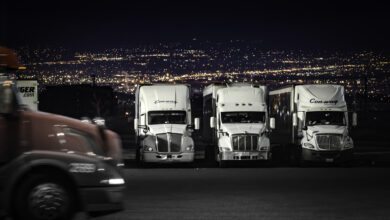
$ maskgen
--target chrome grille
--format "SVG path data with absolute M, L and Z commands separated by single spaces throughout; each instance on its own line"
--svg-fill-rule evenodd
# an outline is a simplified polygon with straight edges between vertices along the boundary
M 167 134 L 158 134 L 157 137 L 157 146 L 158 152 L 168 152 L 168 139 Z
M 322 134 L 320 135 L 316 135 L 317 144 L 321 150 L 341 150 L 341 147 L 342 135 L 338 135 L 330 134 L 332 135 L 326 134 Z
M 181 146 L 181 141 L 182 135 L 180 134 L 170 134 L 170 151 L 173 152 L 180 152 Z
M 255 151 L 257 150 L 258 140 L 258 135 L 234 135 L 232 136 L 233 150 L 236 151 Z
M 180 152 L 181 150 L 181 142 L 182 134 L 176 134 L 166 133 L 164 134 L 157 134 L 157 146 L 158 152 Z

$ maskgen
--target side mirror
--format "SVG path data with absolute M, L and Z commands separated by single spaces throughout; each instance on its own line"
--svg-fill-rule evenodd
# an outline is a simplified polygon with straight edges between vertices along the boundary
M 215 128 L 215 117 L 210 117 L 210 128 Z
M 195 118 L 194 120 L 194 124 L 195 130 L 199 130 L 200 128 L 200 119 L 199 118 Z
M 138 123 L 139 121 L 138 120 L 140 119 L 136 118 L 134 120 L 134 130 L 137 130 L 138 128 Z
M 357 113 L 355 112 L 353 112 L 352 117 L 352 126 L 355 127 L 357 126 Z
M 298 125 L 297 120 L 297 115 L 298 114 L 294 113 L 292 115 L 292 122 L 294 127 L 296 127 Z
M 272 117 L 270 119 L 270 127 L 271 129 L 275 129 L 276 127 L 275 123 L 275 119 L 276 118 Z

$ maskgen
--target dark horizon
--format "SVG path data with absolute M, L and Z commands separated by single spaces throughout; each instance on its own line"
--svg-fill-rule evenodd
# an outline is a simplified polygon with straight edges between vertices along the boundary
M 44 2 L 12 1 L 3 0 L 0 44 L 13 48 L 24 46 L 40 47 L 47 46 L 60 46 L 73 49 L 102 49 L 124 47 L 130 47 L 141 44 L 155 44 L 161 42 L 188 42 L 195 38 L 202 41 L 222 41 L 234 40 L 261 41 L 265 48 L 308 49 L 364 49 L 385 50 L 389 48 L 387 28 L 388 20 L 387 12 L 383 6 L 373 3 L 367 4 L 322 2 L 316 5 L 302 2 L 288 3 L 240 2 L 239 4 L 216 2 L 158 2 L 148 1 L 140 3 L 113 1 L 106 3 L 66 1 L 61 4 Z

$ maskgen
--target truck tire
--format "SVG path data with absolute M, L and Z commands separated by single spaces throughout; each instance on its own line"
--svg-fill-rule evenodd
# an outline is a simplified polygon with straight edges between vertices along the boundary
M 76 211 L 75 202 L 75 194 L 67 180 L 56 176 L 45 174 L 33 174 L 22 180 L 22 182 L 17 189 L 14 199 L 14 218 L 18 220 L 26 219 L 37 220 L 63 220 L 72 219 Z

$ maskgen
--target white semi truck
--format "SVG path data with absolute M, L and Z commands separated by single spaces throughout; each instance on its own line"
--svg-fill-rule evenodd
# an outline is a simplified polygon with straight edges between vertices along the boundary
M 192 117 L 190 95 L 190 86 L 182 84 L 153 84 L 149 85 L 138 85 L 136 92 L 135 113 L 134 126 L 137 146 L 136 153 L 136 158 L 137 162 L 159 163 L 194 162 L 195 150 L 194 141 L 191 136 L 195 129 L 199 129 L 199 118 L 195 118 L 193 124 Z
M 234 84 L 212 84 L 206 87 L 203 92 L 203 140 L 211 144 L 206 149 L 206 156 L 209 160 L 218 162 L 220 167 L 224 167 L 228 161 L 240 161 L 244 160 L 261 161 L 271 161 L 270 141 L 268 135 L 270 129 L 267 105 L 267 87 L 258 85 L 239 83 Z
M 270 113 L 275 119 L 276 128 L 272 134 L 272 143 L 282 146 L 284 150 L 281 153 L 288 155 L 287 159 L 291 159 L 303 165 L 309 161 L 338 162 L 342 163 L 353 159 L 353 149 L 354 145 L 349 133 L 350 124 L 348 118 L 347 104 L 345 100 L 344 91 L 344 87 L 340 85 L 322 84 L 314 84 L 310 85 L 295 85 L 269 92 Z M 357 125 L 357 115 L 353 112 L 352 119 L 352 124 Z

